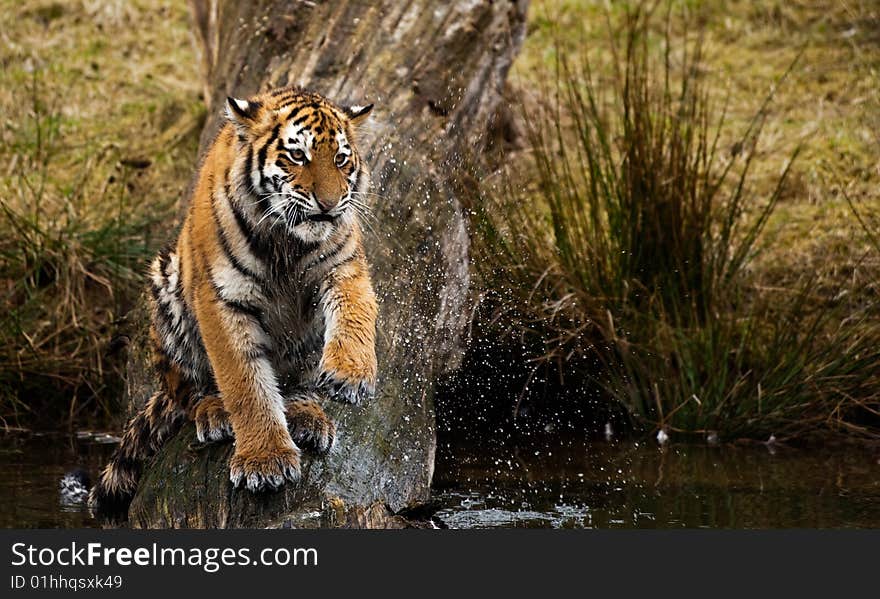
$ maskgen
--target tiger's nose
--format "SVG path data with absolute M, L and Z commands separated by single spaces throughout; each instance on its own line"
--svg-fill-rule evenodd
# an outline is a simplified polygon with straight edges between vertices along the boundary
M 318 205 L 321 210 L 326 213 L 336 207 L 339 201 L 338 198 L 323 198 L 319 196 L 316 199 Z

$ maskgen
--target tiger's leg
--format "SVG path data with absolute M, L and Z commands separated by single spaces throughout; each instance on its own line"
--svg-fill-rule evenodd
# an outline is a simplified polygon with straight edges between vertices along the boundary
M 140 411 L 127 423 L 121 443 L 100 475 L 96 484 L 90 492 L 89 504 L 96 516 L 114 518 L 123 518 L 127 513 L 129 505 L 137 489 L 144 462 L 156 453 L 168 438 L 176 432 L 186 420 L 186 413 L 177 401 L 168 394 L 166 389 L 154 394 Z
M 229 416 L 224 407 L 222 397 L 217 393 L 200 398 L 191 411 L 190 417 L 195 423 L 197 439 L 201 442 L 216 442 L 229 440 L 234 438 L 232 427 Z
M 336 423 L 326 415 L 319 402 L 320 397 L 316 392 L 301 388 L 292 393 L 285 403 L 285 412 L 292 439 L 299 447 L 321 454 L 328 453 L 336 441 Z M 231 422 L 219 395 L 210 395 L 200 399 L 193 410 L 192 417 L 196 426 L 198 439 L 202 442 L 227 440 L 233 438 Z
M 154 362 L 161 388 L 127 424 L 119 447 L 101 474 L 90 496 L 90 504 L 95 514 L 115 517 L 124 516 L 136 490 L 144 462 L 158 451 L 167 439 L 176 432 L 186 420 L 190 402 L 196 393 L 201 364 L 205 363 L 199 347 L 193 346 L 191 340 L 195 338 L 195 321 L 181 298 L 180 263 L 177 253 L 169 248 L 160 253 L 151 265 L 150 287 L 151 295 L 151 323 L 150 332 Z
M 370 281 L 366 261 L 358 255 L 354 260 L 334 270 L 323 291 L 321 301 L 325 324 L 324 345 L 318 369 L 317 385 L 327 390 L 331 397 L 355 403 L 373 396 L 377 371 L 375 344 L 376 321 L 378 312 L 376 298 Z
M 288 432 L 283 399 L 269 356 L 270 338 L 263 329 L 257 308 L 238 299 L 233 299 L 215 282 L 207 280 L 198 287 L 194 302 L 203 340 L 225 410 L 228 414 L 235 438 L 235 452 L 230 461 L 230 480 L 236 487 L 244 485 L 251 491 L 279 488 L 286 480 L 297 481 L 300 476 L 300 452 Z
M 316 392 L 303 389 L 297 389 L 286 402 L 286 411 L 290 433 L 294 441 L 300 446 L 311 450 L 319 454 L 326 454 L 331 450 L 335 442 L 337 430 L 336 424 L 324 411 L 319 402 L 319 397 Z

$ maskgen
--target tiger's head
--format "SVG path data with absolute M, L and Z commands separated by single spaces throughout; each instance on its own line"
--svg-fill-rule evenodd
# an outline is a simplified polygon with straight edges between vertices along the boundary
M 227 100 L 227 117 L 234 125 L 238 142 L 236 161 L 242 179 L 256 200 L 258 220 L 270 228 L 281 226 L 304 241 L 318 241 L 326 238 L 335 227 L 349 223 L 367 210 L 365 195 L 369 182 L 369 177 L 355 144 L 356 128 L 366 121 L 373 105 L 340 107 L 320 95 L 293 88 L 284 88 L 245 100 L 233 98 Z

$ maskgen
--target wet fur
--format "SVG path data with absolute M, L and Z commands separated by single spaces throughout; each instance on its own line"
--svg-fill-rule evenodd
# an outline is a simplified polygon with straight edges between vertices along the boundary
M 229 99 L 228 118 L 203 160 L 191 205 L 176 243 L 158 255 L 150 268 L 151 338 L 161 388 L 127 425 L 121 445 L 91 492 L 91 504 L 99 514 L 124 515 L 135 492 L 143 465 L 184 422 L 194 421 L 200 442 L 235 439 L 235 451 L 230 463 L 230 482 L 254 491 L 272 489 L 300 477 L 300 444 L 321 453 L 331 450 L 337 428 L 319 405 L 326 395 L 354 403 L 372 395 L 376 379 L 375 332 L 377 306 L 362 245 L 359 216 L 367 209 L 362 199 L 369 180 L 356 148 L 357 125 L 364 120 L 371 107 L 340 108 L 322 97 L 295 89 L 283 89 L 244 101 Z

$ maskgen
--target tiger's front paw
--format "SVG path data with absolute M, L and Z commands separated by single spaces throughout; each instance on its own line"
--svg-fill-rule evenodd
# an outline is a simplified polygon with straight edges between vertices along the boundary
M 194 409 L 192 417 L 196 427 L 196 435 L 199 442 L 212 442 L 228 440 L 234 437 L 230 420 L 219 395 L 209 395 L 199 400 Z
M 292 439 L 298 446 L 309 449 L 319 454 L 325 454 L 330 451 L 335 441 L 337 429 L 334 421 L 328 417 L 316 399 L 316 394 L 308 391 L 297 395 L 286 403 L 287 422 Z
M 250 454 L 236 452 L 230 460 L 230 480 L 235 488 L 245 486 L 249 491 L 254 492 L 265 490 L 275 490 L 282 486 L 286 481 L 297 482 L 300 478 L 300 453 L 294 444 L 289 447 L 280 447 L 268 450 L 256 451 Z
M 348 402 L 356 405 L 366 400 L 373 399 L 375 392 L 374 385 L 371 381 L 364 379 L 353 379 L 344 377 L 336 371 L 330 371 L 324 370 L 319 373 L 316 382 L 317 388 L 324 390 L 331 399 Z

